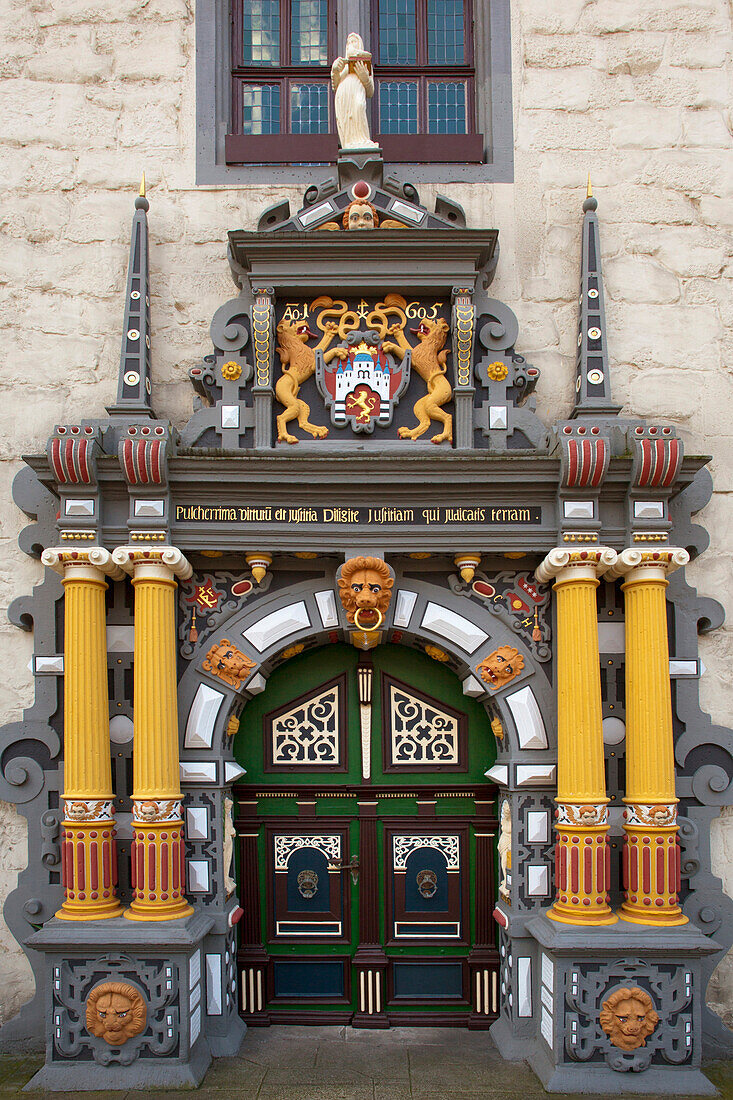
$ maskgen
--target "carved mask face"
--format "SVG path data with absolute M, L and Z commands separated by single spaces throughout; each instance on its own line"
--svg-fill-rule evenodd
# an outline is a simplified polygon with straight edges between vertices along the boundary
M 659 1017 L 647 992 L 638 988 L 626 988 L 619 990 L 603 1002 L 600 1018 L 601 1026 L 609 1037 L 612 1044 L 622 1050 L 631 1051 L 645 1045 L 647 1038 L 651 1035 L 659 1021 Z
M 483 680 L 495 689 L 505 686 L 521 672 L 524 666 L 524 661 L 516 648 L 509 646 L 501 646 L 486 658 L 478 667 Z
M 134 987 L 118 983 L 109 983 L 92 991 L 87 1004 L 86 1025 L 89 1032 L 102 1039 L 111 1046 L 120 1046 L 143 1031 L 146 1023 L 146 1009 L 142 997 Z
M 350 586 L 354 596 L 356 607 L 367 610 L 373 610 L 378 606 L 380 594 L 382 590 L 382 580 L 378 573 L 372 570 L 366 569 L 358 571 L 353 575 Z
M 374 215 L 371 207 L 367 204 L 352 204 L 348 216 L 348 230 L 373 230 L 375 227 Z

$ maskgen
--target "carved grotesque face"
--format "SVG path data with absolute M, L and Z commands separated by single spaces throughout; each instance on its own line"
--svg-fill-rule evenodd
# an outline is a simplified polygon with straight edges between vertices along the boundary
M 367 203 L 355 203 L 350 204 L 348 215 L 348 220 L 347 227 L 349 231 L 356 230 L 371 230 L 375 229 L 375 218 L 373 209 L 371 205 Z
M 645 1045 L 648 1037 L 652 1034 L 659 1020 L 650 996 L 644 990 L 637 988 L 624 988 L 617 991 L 604 1001 L 600 1015 L 601 1026 L 611 1040 L 612 1044 L 625 1051 L 631 1051 Z
M 146 1008 L 140 993 L 133 986 L 121 983 L 105 983 L 92 991 L 87 1002 L 86 1015 L 86 1024 L 88 1032 L 102 1039 L 111 1046 L 120 1046 L 143 1031 L 146 1023 Z
M 254 667 L 254 663 L 246 655 L 242 653 L 227 639 L 222 639 L 220 643 L 209 650 L 203 663 L 203 668 L 233 686 L 238 687 Z
M 347 614 L 347 620 L 353 623 L 355 614 L 366 613 L 361 617 L 361 626 L 366 625 L 371 613 L 375 621 L 379 618 L 377 613 L 384 615 L 390 603 L 393 581 L 386 563 L 380 559 L 369 557 L 359 557 L 347 561 L 342 568 L 341 576 L 338 582 L 342 604 Z
M 488 656 L 477 668 L 483 680 L 495 690 L 505 686 L 521 672 L 524 666 L 524 660 L 516 648 L 504 645 L 500 647 Z

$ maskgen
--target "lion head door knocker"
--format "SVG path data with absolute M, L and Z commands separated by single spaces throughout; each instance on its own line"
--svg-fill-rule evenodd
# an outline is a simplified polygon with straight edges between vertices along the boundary
M 432 898 L 436 894 L 438 887 L 437 875 L 432 869 L 423 869 L 416 875 L 417 888 L 422 897 L 426 899 Z
M 318 888 L 318 875 L 313 869 L 302 869 L 297 876 L 297 887 L 302 897 L 309 899 L 315 896 Z
M 106 982 L 94 988 L 87 999 L 86 1010 L 86 1027 L 91 1034 L 102 1039 L 111 1046 L 118 1048 L 144 1031 L 147 1019 L 146 1005 L 140 992 L 131 984 L 112 982 Z
M 379 558 L 361 556 L 347 560 L 342 567 L 338 584 L 340 597 L 348 622 L 354 624 L 358 630 L 369 631 L 378 630 L 382 625 L 392 596 L 393 579 L 389 568 L 385 562 Z
M 630 1052 L 646 1045 L 646 1041 L 655 1029 L 659 1021 L 659 1017 L 649 994 L 640 987 L 618 989 L 603 1002 L 600 1014 L 600 1023 L 613 1045 L 624 1051 Z
M 476 668 L 484 682 L 488 684 L 491 689 L 496 690 L 504 687 L 520 674 L 524 667 L 524 659 L 516 648 L 508 645 L 502 645 L 486 657 Z
M 255 665 L 253 661 L 240 651 L 227 639 L 223 639 L 218 643 L 213 645 L 207 653 L 202 665 L 203 669 L 237 690 L 241 688 L 242 684 L 249 676 Z

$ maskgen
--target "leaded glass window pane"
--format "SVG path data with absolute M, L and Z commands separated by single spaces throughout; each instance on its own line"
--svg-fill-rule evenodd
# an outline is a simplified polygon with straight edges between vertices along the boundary
M 278 65 L 280 61 L 279 37 L 280 33 L 280 0 L 243 0 L 242 13 L 242 47 L 244 64 Z
M 428 64 L 462 64 L 464 60 L 464 0 L 427 0 Z
M 291 9 L 291 64 L 324 65 L 328 64 L 327 23 L 327 0 L 292 0 Z
M 451 134 L 466 133 L 466 87 L 464 83 L 442 82 L 428 82 L 428 132 L 435 134 Z
M 381 64 L 414 64 L 416 60 L 416 15 L 415 0 L 379 0 L 379 59 Z
M 383 82 L 379 86 L 379 100 L 380 132 L 384 134 L 413 133 L 418 133 L 418 86 L 416 82 Z
M 328 109 L 328 83 L 312 84 L 296 83 L 291 86 L 290 104 L 291 110 L 291 124 L 290 131 L 295 134 L 306 133 L 327 133 L 329 128 Z
M 279 116 L 280 104 L 280 85 L 245 85 L 242 90 L 242 134 L 276 134 L 280 132 Z

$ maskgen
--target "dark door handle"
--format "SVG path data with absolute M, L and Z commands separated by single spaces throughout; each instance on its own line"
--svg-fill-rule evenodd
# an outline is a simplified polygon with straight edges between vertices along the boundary
M 353 883 L 356 885 L 358 881 L 359 871 L 359 857 L 356 855 L 351 858 L 350 863 L 344 863 L 343 858 L 332 859 L 328 864 L 328 871 L 337 870 L 342 872 L 346 871 L 350 871 Z

